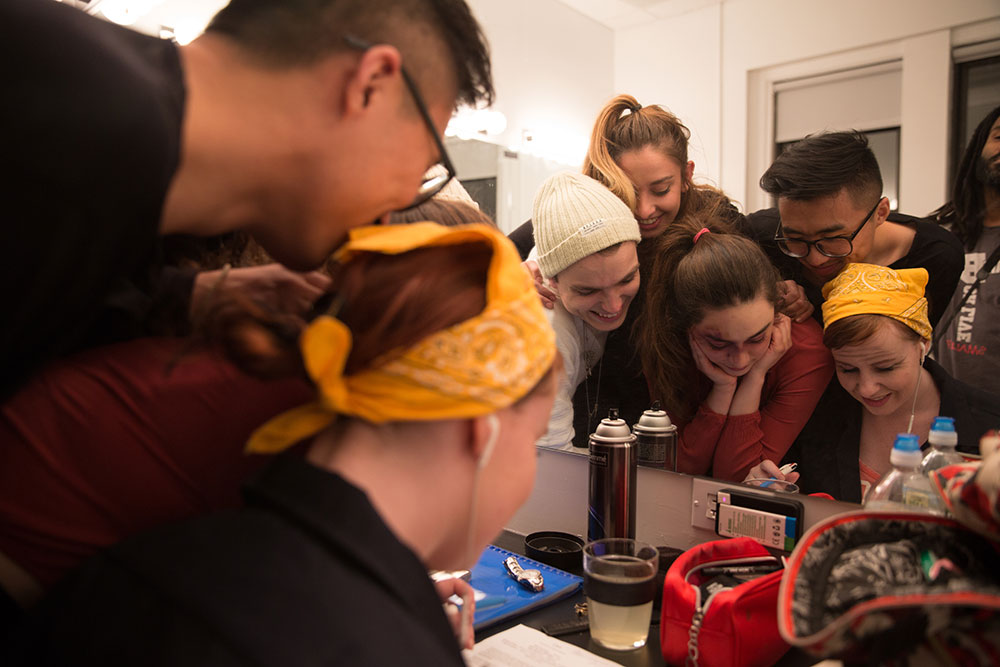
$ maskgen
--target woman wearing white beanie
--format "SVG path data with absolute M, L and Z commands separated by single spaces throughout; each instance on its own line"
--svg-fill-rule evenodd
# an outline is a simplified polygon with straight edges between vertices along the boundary
M 555 175 L 543 183 L 533 202 L 534 236 L 538 267 L 558 297 L 554 309 L 548 312 L 555 330 L 557 346 L 563 356 L 566 372 L 560 383 L 546 435 L 537 443 L 542 446 L 573 450 L 573 393 L 587 375 L 603 371 L 600 363 L 607 333 L 621 326 L 639 286 L 639 266 L 636 247 L 641 238 L 638 224 L 629 207 L 598 181 L 581 174 L 566 172 Z

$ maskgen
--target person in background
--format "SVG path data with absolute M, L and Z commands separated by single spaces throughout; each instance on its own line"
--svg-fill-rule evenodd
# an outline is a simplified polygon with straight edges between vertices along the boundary
M 1000 138 L 1000 105 L 991 111 L 978 125 L 963 155 L 954 183 L 951 200 L 933 214 L 939 223 L 949 228 L 961 240 L 965 250 L 965 264 L 958 287 L 953 295 L 946 315 L 936 330 L 934 357 L 954 378 L 1000 395 Z
M 736 233 L 718 217 L 689 214 L 673 222 L 655 243 L 655 257 L 647 285 L 645 306 L 638 324 L 638 345 L 653 397 L 659 400 L 678 428 L 678 471 L 698 475 L 708 474 L 729 481 L 742 481 L 753 467 L 765 461 L 779 461 L 797 436 L 833 375 L 829 352 L 822 344 L 820 327 L 810 318 L 799 324 L 778 311 L 778 274 L 756 243 Z
M 823 288 L 824 342 L 832 353 L 839 382 L 831 384 L 787 458 L 798 463 L 799 485 L 803 492 L 825 492 L 840 500 L 860 502 L 869 488 L 890 469 L 889 454 L 897 433 L 914 432 L 924 444 L 935 416 L 947 416 L 955 419 L 959 452 L 978 453 L 979 438 L 988 430 L 1000 424 L 1000 397 L 957 381 L 928 356 L 932 334 L 924 290 L 929 278 L 926 269 L 892 269 L 879 265 L 852 263 Z
M 229 335 L 254 340 L 262 365 L 304 369 L 319 394 L 315 401 L 275 417 L 253 434 L 248 449 L 273 453 L 306 439 L 306 458 L 282 457 L 247 486 L 245 509 L 172 525 L 125 541 L 89 562 L 48 598 L 4 664 L 69 662 L 108 665 L 240 664 L 463 665 L 459 643 L 441 605 L 451 590 L 435 590 L 427 570 L 468 568 L 531 491 L 535 468 L 534 442 L 545 430 L 559 370 L 554 335 L 514 247 L 497 231 L 483 224 L 453 228 L 427 223 L 366 228 L 355 232 L 339 254 L 342 266 L 332 283 L 338 297 L 331 312 L 315 318 L 300 334 L 235 316 Z M 468 620 L 460 641 L 471 644 Z
M 606 186 L 633 211 L 644 239 L 657 237 L 678 215 L 707 207 L 722 210 L 733 224 L 740 224 L 742 216 L 722 192 L 708 185 L 697 184 L 693 182 L 694 162 L 688 159 L 690 131 L 674 114 L 658 105 L 643 106 L 631 95 L 623 94 L 615 97 L 602 108 L 593 129 L 581 172 Z M 532 221 L 528 221 L 509 235 L 525 259 L 534 242 L 532 235 Z
M 777 209 L 768 209 L 751 214 L 747 220 L 755 236 L 784 277 L 805 286 L 807 298 L 818 308 L 822 302 L 821 288 L 851 262 L 864 262 L 897 268 L 926 267 L 931 277 L 928 289 L 931 323 L 939 320 L 954 290 L 962 267 L 961 244 L 953 235 L 932 222 L 903 216 L 890 220 L 890 201 L 881 195 L 883 185 L 879 166 L 865 136 L 858 132 L 833 132 L 810 136 L 794 144 L 778 156 L 760 179 L 760 188 L 777 199 Z
M 464 0 L 321 1 L 233 0 L 215 16 L 201 37 L 182 47 L 95 18 L 63 3 L 13 0 L 0 4 L 0 59 L 6 99 L 0 118 L 8 129 L 3 152 L 7 165 L 0 191 L 4 248 L 17 248 L 3 264 L 5 318 L 0 329 L 1 398 L 8 396 L 46 361 L 90 344 L 107 302 L 126 280 L 152 296 L 163 278 L 157 262 L 159 236 L 180 233 L 209 237 L 239 228 L 249 233 L 278 261 L 295 270 L 315 269 L 344 238 L 347 230 L 430 197 L 448 178 L 422 179 L 430 164 L 449 162 L 439 138 L 457 103 L 489 102 L 493 96 L 488 49 L 479 27 Z
M 392 213 L 387 221 L 391 224 L 405 224 L 424 221 L 432 221 L 448 226 L 453 226 L 472 223 L 479 223 L 497 226 L 489 215 L 481 211 L 479 205 L 468 193 L 459 180 L 455 178 L 450 180 L 444 188 L 427 201 L 417 206 Z M 446 176 L 447 172 L 443 168 L 435 167 L 427 173 L 431 175 Z
M 632 95 L 617 95 L 602 108 L 594 125 L 582 170 L 584 174 L 605 185 L 630 208 L 639 225 L 642 238 L 648 241 L 656 238 L 682 213 L 716 210 L 738 229 L 743 229 L 743 216 L 721 190 L 693 182 L 694 163 L 688 158 L 690 131 L 673 113 L 658 105 L 642 106 Z M 644 290 L 640 289 L 624 325 L 608 335 L 605 345 L 603 374 L 585 377 L 573 399 L 575 445 L 586 448 L 588 436 L 611 408 L 616 408 L 628 424 L 635 424 L 651 402 L 639 355 L 632 342 L 635 321 L 640 311 Z M 786 286 L 793 288 L 782 304 L 790 316 L 799 319 L 810 316 L 812 309 L 802 291 L 789 282 Z M 526 259 L 534 242 L 531 220 L 509 235 Z M 555 298 L 532 262 L 525 263 L 533 274 L 543 303 L 550 308 Z M 643 274 L 648 273 L 652 253 L 649 242 L 639 244 L 639 260 Z
M 586 401 L 588 407 L 598 400 L 604 365 L 602 358 L 606 336 L 624 323 L 640 284 L 637 244 L 641 238 L 638 226 L 629 208 L 604 186 L 587 176 L 566 172 L 547 179 L 536 194 L 533 204 L 534 236 L 538 267 L 556 295 L 554 308 L 547 311 L 556 334 L 556 342 L 564 362 L 565 372 L 560 381 L 547 431 L 538 445 L 574 450 L 574 393 L 586 377 L 598 375 L 594 396 Z

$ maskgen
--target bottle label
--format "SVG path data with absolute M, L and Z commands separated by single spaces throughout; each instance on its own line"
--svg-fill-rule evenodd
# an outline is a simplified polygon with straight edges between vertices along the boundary
M 922 509 L 931 509 L 930 494 L 923 490 L 904 485 L 903 490 L 903 504 L 907 506 L 918 507 Z
M 608 460 L 607 453 L 597 453 L 591 452 L 589 458 L 590 464 L 601 467 L 608 467 Z

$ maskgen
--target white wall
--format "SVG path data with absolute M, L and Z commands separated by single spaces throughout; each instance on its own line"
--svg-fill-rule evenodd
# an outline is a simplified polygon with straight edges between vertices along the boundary
M 971 34 L 959 35 L 955 28 L 1000 17 L 1000 2 L 987 0 L 727 0 L 720 6 L 709 6 L 636 27 L 618 29 L 616 36 L 615 92 L 643 91 L 643 102 L 661 102 L 679 114 L 696 135 L 695 149 L 705 151 L 706 175 L 751 210 L 766 203 L 755 182 L 769 161 L 770 110 L 767 85 L 777 77 L 798 77 L 891 60 L 901 60 L 903 67 L 900 208 L 921 215 L 942 203 L 946 190 L 948 115 L 950 100 L 950 49 Z
M 712 6 L 676 15 L 668 19 L 617 31 L 615 37 L 615 94 L 625 93 L 633 95 L 643 105 L 658 104 L 675 113 L 691 131 L 689 158 L 695 162 L 695 180 L 719 185 L 721 150 L 721 124 L 722 111 L 719 78 L 721 67 L 721 5 Z
M 492 61 L 497 97 L 495 108 L 507 115 L 508 127 L 503 134 L 488 140 L 521 150 L 522 130 L 531 130 L 538 141 L 568 142 L 579 148 L 572 153 L 582 159 L 593 122 L 600 108 L 614 93 L 614 36 L 611 29 L 554 0 L 468 0 L 483 27 L 492 49 Z

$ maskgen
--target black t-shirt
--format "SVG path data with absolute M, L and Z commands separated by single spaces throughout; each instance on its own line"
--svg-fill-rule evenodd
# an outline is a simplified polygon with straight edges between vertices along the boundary
M 916 232 L 909 253 L 890 265 L 892 269 L 925 268 L 929 275 L 926 292 L 929 308 L 929 318 L 932 326 L 937 324 L 949 303 L 964 265 L 964 252 L 960 241 L 949 231 L 932 222 L 892 211 L 888 217 L 889 221 L 909 227 Z M 801 262 L 782 253 L 773 239 L 780 219 L 777 208 L 770 208 L 751 213 L 746 219 L 754 237 L 778 269 L 784 279 L 795 281 L 804 287 L 808 298 L 815 307 L 814 316 L 822 323 L 821 305 L 823 301 L 821 287 L 813 285 L 802 276 Z
M 5 254 L 2 271 L 4 317 L 0 333 L 0 398 L 7 395 L 46 360 L 92 343 L 109 295 L 128 281 L 141 285 L 152 284 L 150 266 L 156 259 L 158 230 L 164 198 L 178 164 L 185 95 L 180 61 L 175 46 L 94 18 L 68 6 L 41 0 L 6 0 L 0 4 L 0 69 L 4 86 L 0 115 L 5 129 L 0 144 L 4 166 L 0 183 L 0 233 Z
M 363 491 L 337 475 L 290 456 L 278 460 L 246 488 L 246 508 L 168 525 L 126 540 L 95 557 L 58 585 L 28 623 L 0 648 L 0 663 L 7 665 L 124 665 L 206 667 L 277 665 L 288 667 L 323 665 L 460 667 L 463 663 L 457 642 L 424 564 L 392 534 Z
M 821 398 L 811 417 L 783 459 L 783 463 L 797 462 L 800 475 L 797 483 L 803 493 L 827 492 L 839 501 L 860 502 L 862 498 L 859 464 L 860 442 L 864 408 L 842 388 L 838 380 L 834 378 Z M 979 455 L 979 438 L 989 430 L 1000 426 L 1000 397 L 956 380 L 931 358 L 923 362 L 940 394 L 939 414 L 954 418 L 958 437 L 958 451 Z

